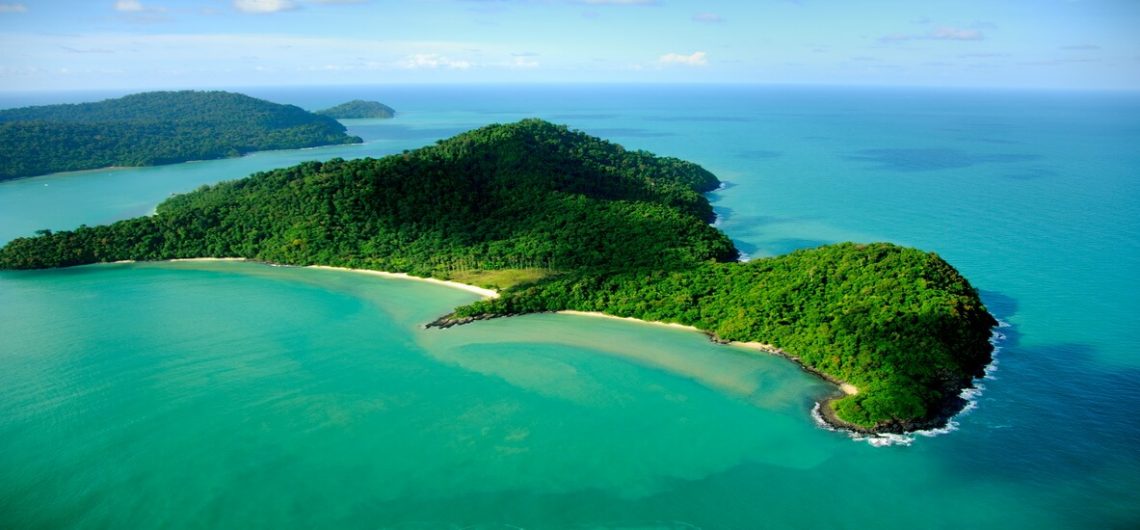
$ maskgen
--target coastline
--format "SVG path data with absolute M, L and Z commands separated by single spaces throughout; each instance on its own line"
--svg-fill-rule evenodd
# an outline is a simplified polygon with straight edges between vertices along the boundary
M 844 395 L 854 395 L 858 393 L 858 388 L 849 383 L 837 380 L 806 366 L 796 357 L 774 346 L 759 342 L 747 342 L 725 341 L 711 333 L 692 326 L 675 323 L 643 320 L 632 317 L 621 317 L 598 312 L 591 312 L 571 310 L 561 310 L 554 313 L 620 320 L 693 331 L 706 335 L 714 342 L 730 346 L 736 346 L 751 350 L 779 356 L 791 360 L 804 370 L 824 380 L 837 386 Z M 852 427 L 837 418 L 833 418 L 835 427 L 848 429 Z M 819 403 L 822 407 L 835 398 L 829 398 Z
M 632 317 L 622 317 L 593 311 L 561 310 L 552 313 L 576 316 L 611 319 L 696 332 L 703 334 L 715 343 L 783 357 L 793 362 L 803 370 L 837 387 L 837 392 L 816 402 L 813 414 L 825 427 L 858 436 L 862 435 L 875 437 L 904 435 L 908 433 L 930 431 L 945 428 L 953 417 L 964 411 L 964 399 L 958 395 L 948 398 L 938 414 L 924 420 L 899 423 L 895 422 L 870 429 L 849 423 L 837 417 L 830 406 L 831 401 L 859 393 L 859 389 L 850 383 L 838 380 L 806 365 L 797 357 L 773 345 L 756 341 L 744 342 L 723 340 L 715 334 L 693 326 L 670 322 L 644 320 Z M 429 283 L 466 291 L 490 299 L 500 297 L 500 293 L 494 290 L 453 281 L 414 276 L 404 273 L 319 265 L 309 265 L 302 268 L 367 274 L 389 279 L 411 280 Z M 444 328 L 507 315 L 484 315 L 459 319 L 446 315 L 424 326 Z M 269 265 L 288 266 L 237 257 L 208 257 L 204 258 L 179 258 L 155 262 L 242 262 L 247 261 Z M 136 260 L 123 260 L 112 263 L 136 263 Z M 973 389 L 976 385 L 972 384 L 963 391 Z
M 453 281 L 414 276 L 406 273 L 398 273 L 365 269 L 355 269 L 351 268 L 320 265 L 309 265 L 301 268 L 368 274 L 389 279 L 410 280 L 430 283 L 462 290 L 488 298 L 497 298 L 501 295 L 494 290 Z M 176 258 L 168 260 L 161 260 L 153 263 L 176 262 L 249 262 L 280 266 L 292 266 L 287 265 L 265 262 L 238 257 L 204 257 L 200 258 Z M 120 264 L 137 263 L 137 260 L 122 260 L 109 263 Z
M 848 433 L 859 440 L 868 439 L 874 445 L 885 440 L 887 444 L 908 440 L 907 435 L 914 434 L 932 435 L 955 429 L 954 418 L 970 410 L 980 388 L 978 381 L 988 378 L 996 363 L 996 352 L 1000 350 L 997 343 L 1005 336 L 998 331 L 1002 324 L 993 330 L 990 342 L 995 348 L 983 377 L 975 377 L 962 388 L 955 387 L 942 401 L 933 415 L 925 419 L 900 422 L 896 421 L 867 428 L 847 422 L 838 417 L 830 405 L 832 401 L 859 393 L 859 388 L 805 365 L 799 358 L 773 345 L 760 342 L 725 341 L 713 333 L 691 326 L 675 323 L 642 320 L 631 317 L 622 317 L 596 312 L 565 310 L 556 313 L 622 320 L 700 332 L 716 343 L 744 348 L 786 358 L 793 362 L 803 370 L 838 387 L 839 392 L 817 401 L 811 415 L 825 428 Z
M 303 268 L 313 269 L 360 273 L 391 279 L 396 279 L 411 280 L 430 283 L 467 291 L 489 299 L 498 298 L 500 295 L 497 291 L 490 289 L 448 280 L 443 280 L 435 278 L 413 276 L 406 273 L 398 273 L 365 269 L 358 269 L 320 265 L 310 265 Z

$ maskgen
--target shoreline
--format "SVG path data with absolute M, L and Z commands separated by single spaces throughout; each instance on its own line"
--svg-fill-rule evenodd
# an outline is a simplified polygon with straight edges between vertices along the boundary
M 201 258 L 177 258 L 166 260 L 153 261 L 148 263 L 174 263 L 179 262 L 183 263 L 198 262 L 243 262 L 258 263 L 273 266 L 279 266 L 366 274 L 389 279 L 408 280 L 424 282 L 466 291 L 490 299 L 497 298 L 501 295 L 494 290 L 473 285 L 435 278 L 413 276 L 409 274 L 367 269 L 356 269 L 352 268 L 321 265 L 296 266 L 255 260 L 239 257 L 203 257 Z M 107 263 L 116 264 L 122 264 L 141 263 L 135 260 L 121 260 Z
M 943 428 L 955 416 L 963 411 L 962 398 L 957 395 L 946 400 L 939 414 L 925 420 L 891 424 L 869 429 L 846 422 L 836 416 L 829 404 L 834 400 L 859 393 L 859 389 L 850 383 L 838 380 L 806 365 L 797 357 L 773 345 L 756 341 L 744 342 L 724 340 L 712 333 L 693 326 L 673 322 L 651 321 L 630 317 L 616 316 L 594 311 L 560 310 L 551 313 L 594 318 L 602 318 L 677 329 L 701 333 L 715 343 L 783 357 L 793 362 L 804 371 L 836 386 L 838 392 L 817 401 L 813 413 L 826 427 L 856 435 L 887 436 Z M 365 274 L 390 279 L 419 281 L 462 290 L 489 299 L 500 297 L 500 293 L 494 290 L 453 281 L 415 276 L 405 273 L 320 265 L 298 266 L 278 264 L 237 257 L 208 257 L 204 258 L 180 258 L 156 261 L 150 263 L 179 262 L 250 262 L 274 266 L 282 266 Z M 424 326 L 444 328 L 492 318 L 516 315 L 484 315 L 455 320 L 448 314 Z M 125 264 L 138 263 L 134 260 L 122 260 L 111 263 Z M 966 389 L 975 388 L 976 378 Z
M 998 330 L 1001 325 L 993 330 L 990 342 L 994 347 L 994 353 L 986 367 L 984 376 L 972 378 L 967 385 L 943 399 L 936 413 L 925 419 L 900 422 L 895 421 L 867 428 L 844 421 L 836 415 L 830 404 L 834 400 L 858 394 L 860 390 L 855 386 L 805 365 L 799 358 L 775 346 L 760 342 L 727 341 L 710 332 L 691 326 L 677 323 L 643 320 L 632 317 L 622 317 L 603 313 L 572 310 L 559 310 L 551 313 L 611 319 L 699 332 L 718 344 L 733 346 L 779 356 L 791 361 L 804 371 L 836 386 L 839 391 L 816 402 L 811 415 L 826 429 L 848 433 L 856 439 L 887 440 L 902 439 L 911 434 L 921 434 L 929 436 L 955 428 L 954 418 L 970 410 L 975 397 L 966 397 L 967 393 L 980 391 L 979 381 L 988 377 L 996 364 L 997 343 L 1004 337 Z M 428 326 L 444 328 L 490 318 L 507 317 L 517 315 L 485 315 L 480 317 L 472 317 L 456 321 L 443 317 Z
M 697 332 L 707 336 L 712 342 L 729 346 L 735 346 L 785 358 L 792 361 L 805 371 L 830 383 L 836 385 L 844 395 L 858 395 L 858 388 L 849 383 L 837 380 L 822 373 L 808 367 L 796 357 L 772 345 L 759 342 L 724 341 L 712 333 L 692 326 L 677 323 L 643 320 L 632 317 L 623 317 L 597 312 L 591 312 L 572 310 L 561 310 L 553 313 L 620 320 Z M 848 429 L 853 428 L 835 417 L 835 427 Z M 835 398 L 828 398 L 817 403 L 822 407 Z
M 359 273 L 390 279 L 410 280 L 430 283 L 462 290 L 482 296 L 483 298 L 490 299 L 498 298 L 501 295 L 497 291 L 490 289 L 448 280 L 444 280 L 436 278 L 414 276 L 406 273 L 399 273 L 366 269 L 359 269 L 321 265 L 309 265 L 302 268 L 312 269 Z

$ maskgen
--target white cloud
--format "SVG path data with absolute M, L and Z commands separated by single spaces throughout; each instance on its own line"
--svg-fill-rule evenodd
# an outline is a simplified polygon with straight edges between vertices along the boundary
M 399 63 L 401 67 L 408 69 L 436 69 L 443 68 L 457 70 L 465 70 L 471 68 L 473 64 L 468 61 L 451 59 L 443 55 L 432 53 L 418 53 L 410 56 Z
M 537 68 L 541 65 L 538 61 L 533 59 L 528 56 L 515 56 L 509 66 L 510 68 L 519 69 L 532 69 Z
M 688 55 L 673 53 L 667 53 L 659 58 L 659 63 L 670 65 L 674 64 L 690 66 L 703 66 L 707 65 L 707 53 L 703 51 L 698 51 Z
M 139 0 L 116 0 L 114 7 L 117 11 L 130 12 L 137 12 L 145 10 Z
M 6 4 L 8 3 L 0 3 L 0 13 L 23 13 L 28 11 L 27 7 L 21 3 Z
M 937 40 L 960 41 L 979 41 L 985 39 L 985 35 L 980 31 L 976 29 L 964 29 L 944 26 L 935 28 L 924 34 L 893 34 L 881 37 L 879 40 L 883 42 L 896 42 L 916 40 Z
M 692 20 L 695 22 L 708 23 L 720 23 L 725 20 L 719 15 L 714 13 L 706 12 L 701 12 L 703 13 L 698 13 L 692 16 Z
M 296 5 L 290 0 L 233 0 L 234 7 L 240 11 L 248 13 L 273 13 L 295 9 Z
M 960 40 L 964 41 L 981 40 L 985 38 L 979 30 L 973 29 L 961 29 L 949 27 L 939 27 L 928 34 L 929 38 L 937 40 Z

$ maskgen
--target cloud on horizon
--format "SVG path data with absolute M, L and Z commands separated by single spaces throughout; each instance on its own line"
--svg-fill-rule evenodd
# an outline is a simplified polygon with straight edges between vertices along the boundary
M 720 23 L 724 21 L 723 17 L 717 14 L 709 12 L 702 12 L 693 15 L 691 19 L 695 22 L 704 23 Z
M 687 55 L 675 53 L 668 53 L 659 57 L 659 63 L 667 65 L 704 66 L 708 65 L 707 57 L 707 53 L 703 51 L 697 51 Z
M 977 41 L 984 40 L 985 36 L 980 30 L 974 29 L 966 29 L 944 26 L 933 29 L 923 34 L 893 34 L 880 37 L 879 41 L 884 42 L 899 42 L 915 40 L 970 41 Z
M 233 4 L 235 8 L 242 12 L 258 14 L 265 13 L 273 13 L 292 10 L 298 7 L 290 0 L 234 0 Z
M 116 0 L 114 7 L 115 10 L 123 12 L 139 12 L 144 10 L 144 8 L 139 0 Z
M 456 70 L 463 70 L 470 69 L 473 65 L 471 62 L 463 60 L 456 60 L 440 54 L 432 53 L 418 53 L 410 56 L 399 63 L 400 67 L 407 69 L 438 69 L 442 68 Z

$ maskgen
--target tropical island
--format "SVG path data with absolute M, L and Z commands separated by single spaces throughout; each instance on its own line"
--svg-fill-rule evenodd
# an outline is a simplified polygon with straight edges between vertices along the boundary
M 131 260 L 226 257 L 302 266 L 318 265 L 398 272 L 495 288 L 502 295 L 463 306 L 434 323 L 440 327 L 487 318 L 550 311 L 584 311 L 693 326 L 718 341 L 743 343 L 792 358 L 806 369 L 848 389 L 821 404 L 822 415 L 830 424 L 862 432 L 902 432 L 942 425 L 966 403 L 958 396 L 991 360 L 990 332 L 996 324 L 968 281 L 938 255 L 885 243 L 832 245 L 741 263 L 730 238 L 709 224 L 716 217 L 704 194 L 720 186 L 716 177 L 696 164 L 623 147 L 536 119 L 512 124 L 486 126 L 425 147 L 378 159 L 309 162 L 211 186 L 167 199 L 152 216 L 17 239 L 0 249 L 0 269 L 32 269 Z
M 316 114 L 337 119 L 389 119 L 395 117 L 396 111 L 392 108 L 379 102 L 362 100 L 358 99 L 316 112 Z
M 292 149 L 338 144 L 361 143 L 361 138 L 347 135 L 345 127 L 334 119 L 314 114 L 292 105 L 282 105 L 240 94 L 220 91 L 178 91 L 141 93 L 94 103 L 48 105 L 0 110 L 0 180 L 61 172 L 120 166 L 145 166 L 242 156 L 255 150 Z

